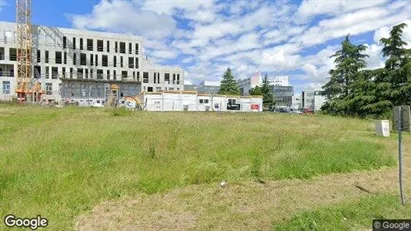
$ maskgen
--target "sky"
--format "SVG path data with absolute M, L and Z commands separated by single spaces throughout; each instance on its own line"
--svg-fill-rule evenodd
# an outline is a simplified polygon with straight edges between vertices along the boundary
M 144 52 L 152 62 L 162 65 L 170 65 L 181 66 L 185 72 L 185 80 L 195 83 L 207 80 L 220 81 L 225 71 L 229 66 L 237 79 L 248 77 L 257 72 L 271 76 L 280 75 L 288 75 L 297 95 L 301 90 L 318 89 L 329 79 L 328 71 L 334 67 L 334 60 L 329 57 L 340 48 L 341 42 L 349 33 L 354 44 L 362 44 L 368 47 L 366 53 L 370 56 L 367 60 L 369 69 L 383 67 L 384 59 L 381 55 L 382 46 L 378 41 L 384 37 L 388 37 L 390 28 L 399 23 L 405 22 L 409 25 L 404 31 L 403 39 L 409 43 L 411 49 L 411 0 L 254 0 L 250 1 L 236 0 L 34 0 L 32 4 L 32 24 L 41 25 L 134 34 L 144 38 Z M 15 21 L 15 0 L 0 0 L 0 21 Z

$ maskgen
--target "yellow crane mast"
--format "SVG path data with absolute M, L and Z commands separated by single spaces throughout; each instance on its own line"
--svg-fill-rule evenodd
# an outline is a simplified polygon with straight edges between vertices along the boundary
M 35 102 L 40 101 L 41 94 L 44 93 L 41 88 L 40 84 L 36 81 L 32 82 L 34 79 L 32 75 L 32 49 L 33 45 L 32 38 L 31 10 L 31 0 L 16 0 L 16 14 L 17 36 L 18 49 L 17 50 L 17 84 L 16 91 L 18 99 L 20 102 L 28 100 L 35 101 Z

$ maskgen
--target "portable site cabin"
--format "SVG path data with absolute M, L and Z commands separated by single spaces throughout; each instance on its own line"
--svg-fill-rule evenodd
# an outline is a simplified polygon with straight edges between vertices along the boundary
M 262 96 L 245 96 L 219 95 L 199 94 L 195 91 L 161 91 L 159 92 L 145 92 L 140 95 L 140 99 L 135 101 L 140 101 L 142 102 L 137 102 L 143 110 L 152 111 L 222 111 L 220 112 L 228 111 L 251 112 L 262 112 Z M 130 103 L 136 98 L 128 97 L 125 103 L 127 108 L 134 107 L 135 104 Z

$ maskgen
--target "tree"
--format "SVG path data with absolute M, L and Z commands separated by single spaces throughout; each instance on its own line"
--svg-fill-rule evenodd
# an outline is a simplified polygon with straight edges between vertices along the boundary
M 221 81 L 219 92 L 219 94 L 238 95 L 240 94 L 240 90 L 235 80 L 230 68 L 229 66 L 224 74 L 223 78 Z
M 264 79 L 263 77 L 261 91 L 263 95 L 263 105 L 268 107 L 271 106 L 275 105 L 275 99 L 270 87 L 267 74 L 265 74 Z
M 382 50 L 383 56 L 388 58 L 385 63 L 386 73 L 375 80 L 380 88 L 385 90 L 382 96 L 391 101 L 393 107 L 406 104 L 410 105 L 411 99 L 411 50 L 403 48 L 408 44 L 402 39 L 403 30 L 408 24 L 402 23 L 397 25 L 396 25 L 391 29 L 389 38 L 381 38 L 380 41 L 384 46 Z
M 348 34 L 345 39 L 341 44 L 342 48 L 329 58 L 335 58 L 336 68 L 329 71 L 330 79 L 323 87 L 323 88 L 328 99 L 328 103 L 322 108 L 331 113 L 340 114 L 347 114 L 352 115 L 356 114 L 356 108 L 350 104 L 353 101 L 348 100 L 349 95 L 355 90 L 355 86 L 353 85 L 360 77 L 359 70 L 366 67 L 366 63 L 365 59 L 369 56 L 362 53 L 368 48 L 363 45 L 356 45 L 352 44 Z
M 263 95 L 262 90 L 262 88 L 258 86 L 254 87 L 256 88 L 251 88 L 249 92 L 251 96 L 252 95 Z

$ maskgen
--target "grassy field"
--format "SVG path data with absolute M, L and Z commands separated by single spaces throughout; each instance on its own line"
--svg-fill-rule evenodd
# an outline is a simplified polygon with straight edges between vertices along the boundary
M 377 169 L 385 166 L 392 167 L 397 162 L 386 145 L 395 142 L 394 138 L 386 139 L 375 137 L 373 123 L 369 121 L 323 116 L 284 115 L 268 113 L 249 114 L 245 113 L 161 113 L 116 111 L 98 108 L 47 108 L 0 105 L 0 212 L 2 216 L 12 213 L 22 217 L 31 217 L 40 214 L 50 220 L 50 230 L 67 230 L 74 226 L 74 218 L 104 201 L 142 193 L 148 195 L 164 194 L 170 190 L 191 185 L 216 184 L 222 180 L 238 185 L 246 181 L 306 179 L 328 174 Z M 300 214 L 305 219 L 313 214 Z M 290 225 L 299 225 L 293 220 Z M 289 227 L 285 224 L 277 227 Z

